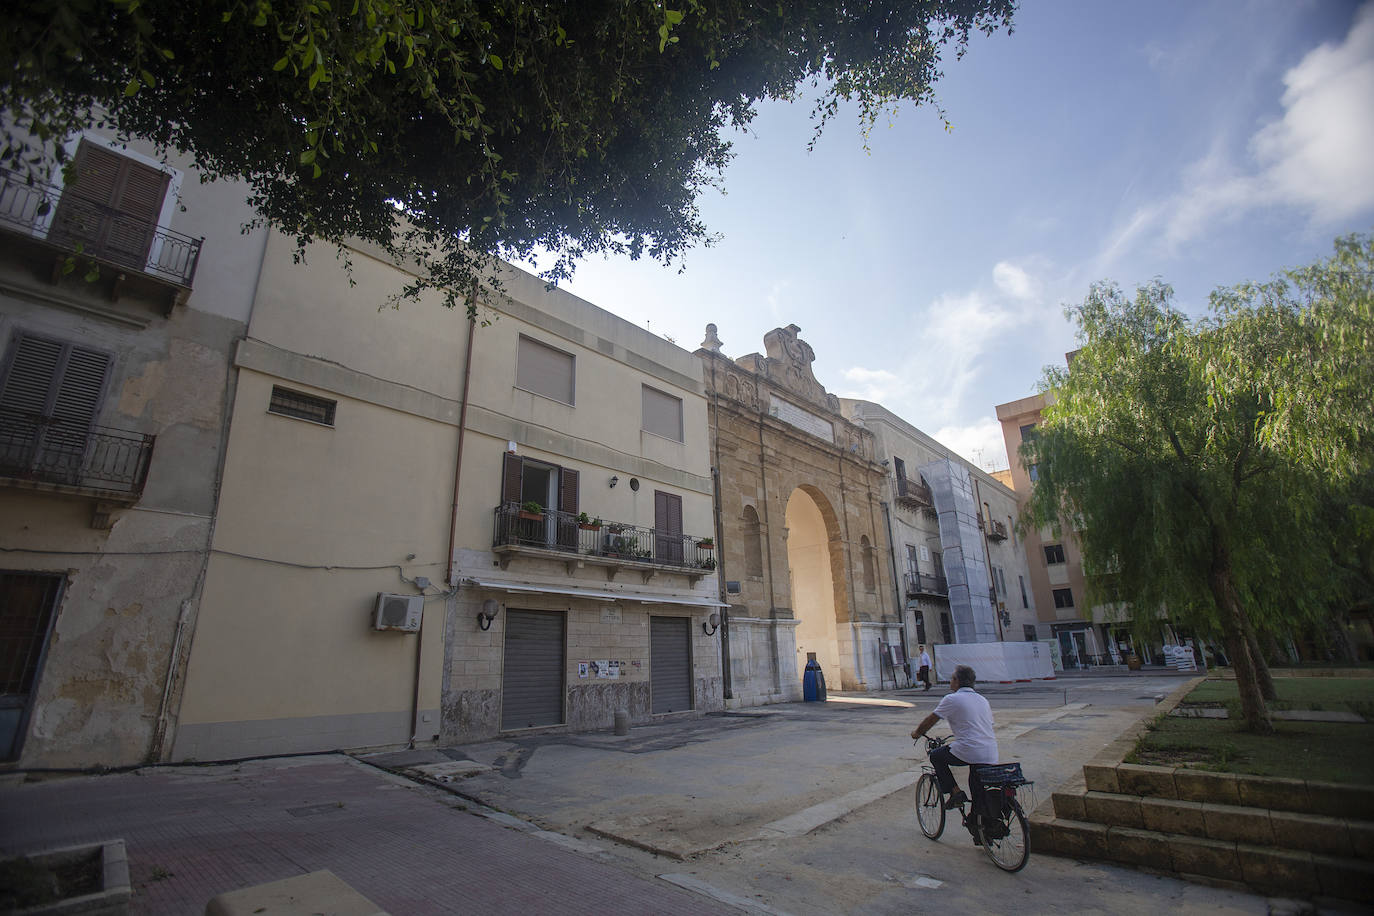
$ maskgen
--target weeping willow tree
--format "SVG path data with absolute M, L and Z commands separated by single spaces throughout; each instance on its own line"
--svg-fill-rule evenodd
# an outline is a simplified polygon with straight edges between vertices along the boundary
M 1065 518 L 1079 538 L 1093 603 L 1123 601 L 1133 606 L 1137 623 L 1149 621 L 1156 609 L 1197 630 L 1220 634 L 1236 673 L 1247 729 L 1261 734 L 1274 730 L 1264 700 L 1273 691 L 1256 636 L 1320 622 L 1369 585 L 1349 557 L 1369 556 L 1368 497 L 1374 429 L 1374 333 L 1371 315 L 1374 245 L 1367 236 L 1339 239 L 1333 257 L 1264 282 L 1216 291 L 1208 315 L 1194 320 L 1173 305 L 1173 290 L 1160 280 L 1141 287 L 1130 298 L 1110 282 L 1094 285 L 1083 303 L 1068 310 L 1081 343 L 1068 368 L 1047 370 L 1041 386 L 1052 396 L 1041 426 L 1023 448 L 1022 460 L 1037 465 L 1037 478 L 1025 522 L 1056 527 Z

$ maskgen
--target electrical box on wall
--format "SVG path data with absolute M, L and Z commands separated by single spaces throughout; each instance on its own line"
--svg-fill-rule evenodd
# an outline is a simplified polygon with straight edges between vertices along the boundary
M 420 628 L 423 614 L 424 596 L 410 596 L 385 593 L 378 593 L 374 618 L 374 629 L 383 631 L 418 632 Z

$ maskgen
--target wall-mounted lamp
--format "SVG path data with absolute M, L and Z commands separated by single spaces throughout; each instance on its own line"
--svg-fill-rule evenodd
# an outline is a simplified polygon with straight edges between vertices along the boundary
M 711 613 L 707 621 L 702 623 L 703 632 L 708 636 L 714 635 L 720 626 L 721 619 L 718 613 Z
M 484 631 L 489 630 L 492 622 L 499 612 L 500 607 L 497 601 L 493 599 L 486 599 L 483 603 L 482 608 L 477 615 L 477 621 L 480 629 Z
M 619 480 L 618 475 L 613 475 L 609 481 L 609 487 L 614 488 L 617 484 Z

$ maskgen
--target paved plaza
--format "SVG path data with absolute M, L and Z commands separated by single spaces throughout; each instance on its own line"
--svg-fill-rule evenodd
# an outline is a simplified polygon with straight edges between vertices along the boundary
M 284 758 L 192 767 L 159 767 L 112 775 L 54 778 L 0 789 L 0 850 L 7 854 L 116 837 L 126 840 L 134 891 L 132 913 L 195 914 L 216 894 L 327 868 L 391 914 L 486 913 L 908 913 L 912 912 L 1151 913 L 1166 911 L 1248 914 L 1348 911 L 1337 904 L 1306 910 L 1296 904 L 1106 865 L 1033 855 L 1025 871 L 1011 876 L 997 870 L 954 824 L 937 843 L 923 838 L 915 822 L 910 790 L 923 761 L 907 734 L 942 695 L 939 688 L 928 693 L 904 690 L 761 708 L 636 728 L 628 734 L 536 735 L 453 748 Z M 1021 761 L 1042 802 L 1087 759 L 1153 708 L 1156 699 L 1183 682 L 1160 675 L 987 686 L 1004 759 Z

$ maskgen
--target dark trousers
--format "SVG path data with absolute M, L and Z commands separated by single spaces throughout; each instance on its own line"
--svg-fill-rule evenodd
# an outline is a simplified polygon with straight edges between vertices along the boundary
M 925 689 L 929 690 L 931 687 L 929 672 L 930 671 L 929 666 L 923 665 L 919 667 L 917 678 L 925 684 Z
M 942 746 L 929 753 L 929 758 L 942 792 L 948 797 L 959 788 L 951 770 L 951 766 L 970 766 L 969 785 L 969 794 L 975 817 L 980 809 L 979 805 L 983 794 L 981 781 L 979 777 L 980 765 L 971 765 L 959 758 L 949 746 Z

